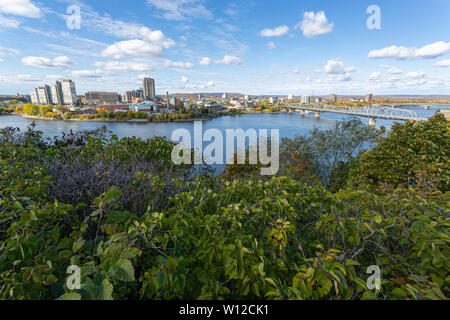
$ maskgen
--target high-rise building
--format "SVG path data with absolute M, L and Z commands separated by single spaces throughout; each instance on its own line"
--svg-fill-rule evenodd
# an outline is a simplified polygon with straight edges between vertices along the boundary
M 333 94 L 331 94 L 327 96 L 327 100 L 331 102 L 336 102 L 337 100 L 337 95 Z
M 301 101 L 301 103 L 310 103 L 310 97 L 308 96 L 302 96 Z
M 288 99 L 289 100 L 293 100 L 294 95 L 292 94 L 288 94 L 287 100 Z
M 76 93 L 75 84 L 72 80 L 60 80 L 53 86 L 46 85 L 42 87 L 37 88 L 32 92 L 30 94 L 33 103 L 39 105 L 57 104 L 72 105 L 77 105 L 77 97 Z
M 34 104 L 38 105 L 40 104 L 39 101 L 38 96 L 36 90 L 36 88 L 34 91 L 30 92 L 31 103 Z
M 50 86 L 46 85 L 45 86 L 37 88 L 32 92 L 30 94 L 32 102 L 33 103 L 39 105 L 45 105 L 52 104 L 52 96 Z
M 59 105 L 63 104 L 62 101 L 63 101 L 62 94 L 61 90 L 60 89 L 59 85 L 55 84 L 56 85 L 51 86 L 52 104 Z
M 372 102 L 373 100 L 373 94 L 366 94 L 365 98 L 365 102 L 368 103 Z
M 61 80 L 56 82 L 56 84 L 58 88 L 62 94 L 62 99 L 61 104 L 68 105 L 76 105 L 77 103 L 77 96 L 76 92 L 75 83 L 71 80 Z
M 154 79 L 150 78 L 144 78 L 143 81 L 143 91 L 144 99 L 146 100 L 150 100 L 155 99 L 155 83 Z

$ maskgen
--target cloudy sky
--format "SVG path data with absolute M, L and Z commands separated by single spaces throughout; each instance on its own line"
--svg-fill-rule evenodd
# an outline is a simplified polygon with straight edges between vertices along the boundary
M 173 92 L 237 92 L 247 94 L 313 94 L 363 94 L 370 92 L 377 94 L 450 94 L 450 0 L 357 0 L 171 0 L 94 0 L 81 2 L 76 0 L 0 0 L 0 94 L 27 93 L 34 87 L 60 79 L 73 79 L 76 83 L 78 94 L 95 90 L 124 92 L 139 87 L 143 76 L 155 77 L 157 93 Z M 380 9 L 380 19 L 372 15 L 377 12 L 367 9 L 374 4 Z M 374 28 L 380 20 L 380 29 Z

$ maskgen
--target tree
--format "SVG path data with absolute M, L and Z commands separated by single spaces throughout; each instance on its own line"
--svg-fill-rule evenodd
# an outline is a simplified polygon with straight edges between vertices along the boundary
M 388 136 L 379 138 L 377 146 L 362 155 L 357 166 L 351 173 L 353 183 L 357 185 L 368 185 L 375 189 L 388 185 L 395 188 L 401 185 L 415 186 L 420 188 L 429 187 L 430 183 L 435 184 L 435 188 L 445 192 L 449 189 L 450 173 L 449 159 L 450 155 L 449 123 L 443 115 L 439 114 L 424 122 L 408 122 L 403 124 L 397 123 L 392 127 L 392 131 Z
M 38 106 L 30 103 L 28 103 L 24 105 L 23 110 L 24 113 L 30 115 L 37 115 L 39 114 L 39 110 Z
M 48 113 L 52 112 L 53 110 L 54 109 L 50 106 L 49 105 L 45 106 L 39 106 L 39 114 L 40 116 L 44 116 Z
M 284 168 L 291 170 L 295 167 L 299 174 L 303 172 L 307 175 L 313 174 L 321 179 L 323 185 L 329 186 L 332 179 L 336 181 L 337 177 L 334 171 L 338 170 L 342 172 L 346 172 L 343 167 L 357 157 L 359 152 L 369 147 L 380 132 L 364 124 L 358 119 L 352 119 L 335 123 L 333 127 L 327 130 L 322 130 L 315 128 L 310 132 L 309 136 L 298 136 L 293 139 L 283 139 L 280 150 L 281 166 L 285 163 Z M 346 179 L 346 177 L 341 177 L 340 179 Z

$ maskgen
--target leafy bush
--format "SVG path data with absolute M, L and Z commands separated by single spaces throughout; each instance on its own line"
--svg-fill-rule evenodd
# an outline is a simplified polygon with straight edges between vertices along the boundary
M 383 196 L 351 188 L 332 193 L 322 186 L 312 185 L 287 177 L 275 177 L 262 181 L 256 176 L 227 181 L 208 174 L 191 175 L 191 166 L 173 167 L 170 161 L 171 143 L 159 138 L 145 140 L 134 138 L 119 139 L 104 132 L 72 133 L 51 141 L 42 139 L 42 134 L 31 128 L 25 132 L 9 128 L 0 131 L 0 299 L 342 299 L 446 299 L 449 295 L 449 230 L 450 224 L 448 194 L 424 195 L 413 188 L 396 190 Z M 382 268 L 382 289 L 376 292 L 368 290 L 366 269 L 373 264 Z M 69 289 L 70 265 L 81 268 L 81 289 Z
M 444 192 L 449 190 L 450 172 L 450 166 L 449 162 L 450 152 L 449 123 L 442 114 L 438 114 L 427 121 L 418 123 L 410 122 L 402 124 L 397 123 L 393 126 L 392 131 L 388 136 L 378 138 L 378 146 L 363 154 L 357 166 L 351 173 L 353 182 L 358 185 L 367 185 L 374 190 L 385 187 L 396 188 L 401 185 L 414 186 L 421 190 L 435 191 L 439 190 Z

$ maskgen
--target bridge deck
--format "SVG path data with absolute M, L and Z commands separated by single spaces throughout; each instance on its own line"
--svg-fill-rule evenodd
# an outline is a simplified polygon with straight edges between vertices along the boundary
M 407 120 L 420 121 L 426 121 L 427 119 L 423 118 L 419 118 L 415 112 L 409 110 L 405 110 L 382 106 L 362 107 L 358 108 L 354 107 L 345 107 L 341 108 L 316 104 L 314 105 L 292 105 L 284 107 L 288 109 L 298 110 L 309 111 L 321 113 L 332 113 L 345 114 L 359 116 L 374 119 L 402 120 L 407 121 Z

